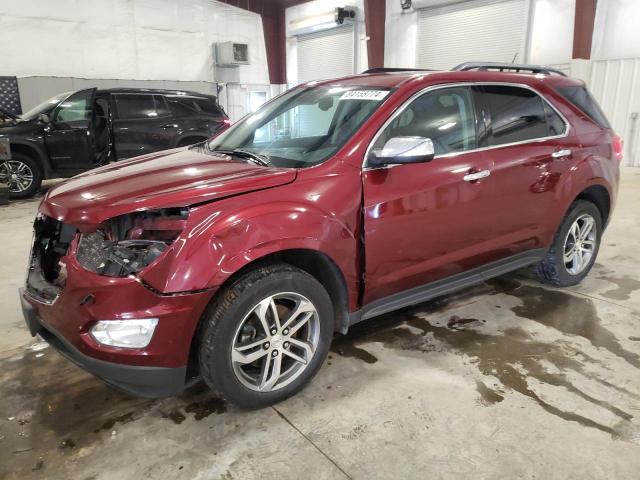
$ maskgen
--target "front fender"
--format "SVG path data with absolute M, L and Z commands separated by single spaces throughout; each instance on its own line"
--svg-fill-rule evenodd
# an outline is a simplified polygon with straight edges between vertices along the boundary
M 357 250 L 356 223 L 346 223 L 338 217 L 307 203 L 280 202 L 270 202 L 241 207 L 243 195 L 192 209 L 189 217 L 188 226 L 181 238 L 174 242 L 166 258 L 143 272 L 142 278 L 153 287 L 164 292 L 175 292 L 197 290 L 220 286 L 233 274 L 250 263 L 273 253 L 296 249 L 314 250 L 325 254 L 340 268 L 348 284 L 353 285 L 357 284 L 356 254 Z

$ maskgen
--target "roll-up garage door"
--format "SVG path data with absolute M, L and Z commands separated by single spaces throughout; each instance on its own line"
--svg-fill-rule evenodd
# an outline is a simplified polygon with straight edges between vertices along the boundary
M 431 69 L 446 70 L 466 61 L 481 61 L 512 62 L 515 56 L 516 63 L 524 63 L 523 55 L 528 13 L 526 0 L 474 0 L 444 6 L 420 9 L 418 13 L 418 30 L 417 63 L 418 67 Z
M 354 73 L 354 35 L 353 24 L 327 30 L 298 36 L 297 44 L 298 82 L 301 83 L 316 80 L 326 79 L 350 75 Z

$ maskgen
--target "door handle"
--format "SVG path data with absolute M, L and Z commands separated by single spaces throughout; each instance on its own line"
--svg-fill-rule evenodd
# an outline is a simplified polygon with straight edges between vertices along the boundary
M 562 149 L 552 153 L 552 158 L 556 158 L 557 159 L 566 157 L 570 156 L 572 152 L 571 151 L 570 149 Z
M 166 125 L 162 125 L 161 128 L 166 129 L 174 128 L 178 128 L 178 125 L 176 124 L 164 124 Z
M 479 180 L 488 177 L 492 173 L 488 170 L 481 170 L 483 171 L 478 171 L 464 175 L 463 180 L 469 182 L 471 182 Z

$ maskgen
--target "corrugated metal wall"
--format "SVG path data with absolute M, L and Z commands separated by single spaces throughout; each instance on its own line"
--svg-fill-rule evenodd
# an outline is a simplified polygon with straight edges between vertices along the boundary
M 588 87 L 605 112 L 614 129 L 624 139 L 624 165 L 640 167 L 640 118 L 640 58 L 632 58 L 630 59 L 606 60 L 597 60 L 592 62 L 591 74 Z

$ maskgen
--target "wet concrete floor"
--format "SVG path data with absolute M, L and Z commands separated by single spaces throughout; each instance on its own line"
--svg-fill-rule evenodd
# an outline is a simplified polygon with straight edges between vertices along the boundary
M 634 205 L 640 204 L 640 177 L 628 170 L 623 177 L 622 204 L 605 236 L 599 261 L 583 284 L 569 289 L 549 289 L 535 282 L 526 270 L 355 326 L 347 336 L 337 336 L 325 364 L 311 385 L 297 396 L 272 408 L 248 413 L 226 404 L 199 384 L 177 398 L 158 401 L 133 398 L 107 386 L 72 365 L 45 344 L 25 338 L 26 344 L 0 350 L 0 479 L 49 478 L 107 479 L 150 478 L 221 479 L 239 478 L 546 478 L 640 478 L 640 278 L 633 238 L 640 238 L 640 224 Z M 19 319 L 10 305 L 0 305 L 12 320 L 0 326 L 20 340 Z

